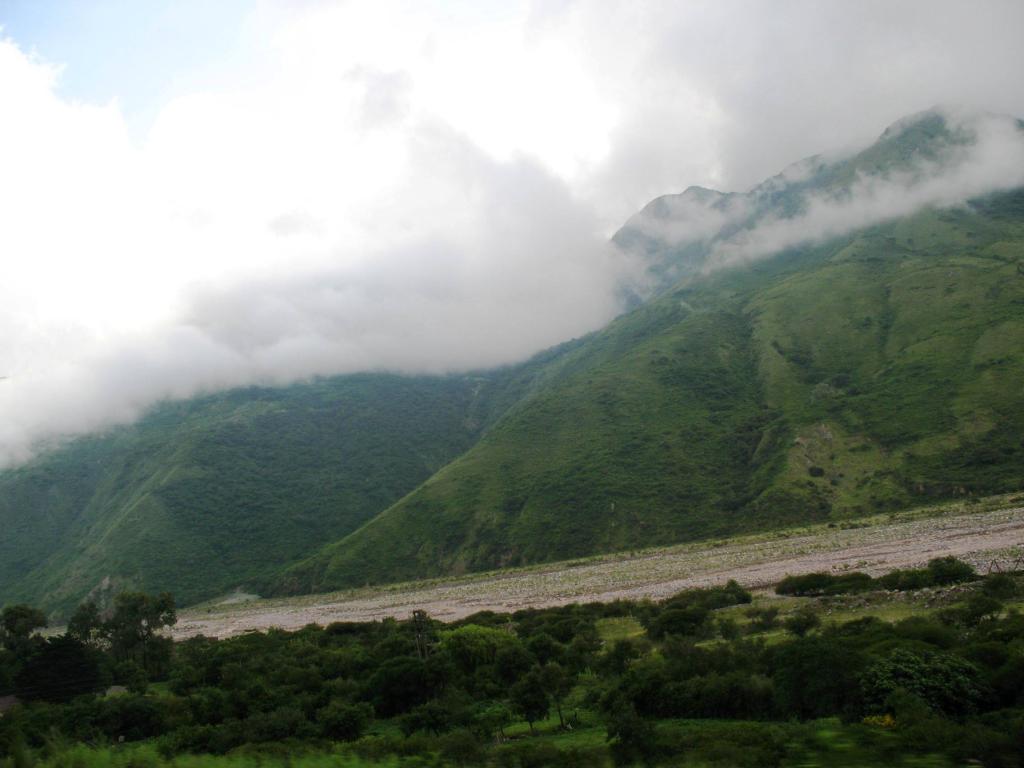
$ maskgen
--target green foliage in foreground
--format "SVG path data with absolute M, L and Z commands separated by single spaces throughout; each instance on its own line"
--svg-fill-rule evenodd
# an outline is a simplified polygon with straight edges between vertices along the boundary
M 86 695 L 50 704 L 35 697 L 0 718 L 0 766 L 224 766 L 272 765 L 407 766 L 569 766 L 676 765 L 744 767 L 914 765 L 952 766 L 974 761 L 997 768 L 1019 765 L 1024 754 L 1024 616 L 1000 603 L 983 615 L 969 607 L 1019 579 L 1006 575 L 955 587 L 961 600 L 890 623 L 867 614 L 843 623 L 799 622 L 829 605 L 812 598 L 788 598 L 786 612 L 751 603 L 751 595 L 734 584 L 685 592 L 660 603 L 622 601 L 518 612 L 505 616 L 485 612 L 447 627 L 426 617 L 250 634 L 220 641 L 199 637 L 177 644 L 162 683 L 115 695 Z M 36 652 L 10 641 L 0 662 L 19 679 Z M 603 624 L 622 625 L 631 621 L 648 630 L 607 642 L 601 640 Z M 86 644 L 101 656 L 113 653 L 113 646 L 96 639 Z M 765 616 L 773 610 L 788 630 L 783 635 Z M 739 612 L 753 618 L 743 625 L 730 618 Z

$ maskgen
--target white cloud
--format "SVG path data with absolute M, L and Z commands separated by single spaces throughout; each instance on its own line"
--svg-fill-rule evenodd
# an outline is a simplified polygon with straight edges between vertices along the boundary
M 232 385 L 358 370 L 444 371 L 506 363 L 602 324 L 615 314 L 617 284 L 630 265 L 603 248 L 606 237 L 649 198 L 696 184 L 741 189 L 808 153 L 865 142 L 893 119 L 938 102 L 961 102 L 1024 115 L 1024 95 L 1017 86 L 1024 59 L 1016 34 L 1024 25 L 1024 6 L 1010 1 L 967 6 L 951 2 L 824 4 L 799 0 L 768 4 L 731 1 L 626 3 L 275 2 L 266 0 L 243 26 L 246 71 L 182 92 L 156 107 L 151 129 L 134 139 L 117 104 L 81 104 L 55 95 L 59 68 L 33 58 L 11 41 L 0 41 L 0 260 L 0 455 L 0 464 L 22 460 L 38 441 L 130 420 L 156 400 Z M 861 215 L 825 209 L 820 221 Z M 793 236 L 782 230 L 763 234 L 782 242 Z M 877 189 L 878 206 L 897 204 Z M 706 226 L 694 216 L 683 226 Z
M 822 241 L 851 231 L 908 215 L 927 207 L 940 208 L 958 206 L 980 195 L 1024 186 L 1024 132 L 1013 118 L 995 115 L 966 116 L 948 113 L 945 118 L 953 129 L 971 137 L 970 143 L 957 148 L 940 162 L 923 159 L 902 172 L 875 176 L 860 175 L 842 195 L 820 194 L 809 197 L 801 214 L 790 218 L 772 217 L 730 238 L 716 244 L 705 268 L 711 270 L 765 257 L 789 247 Z

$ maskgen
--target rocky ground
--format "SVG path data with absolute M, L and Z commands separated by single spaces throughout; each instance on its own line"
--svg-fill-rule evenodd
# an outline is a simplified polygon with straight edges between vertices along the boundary
M 312 623 L 373 620 L 385 617 L 407 618 L 414 609 L 424 609 L 434 618 L 450 622 L 483 610 L 502 612 L 580 602 L 667 597 L 683 589 L 718 584 L 733 579 L 750 588 L 768 587 L 787 575 L 819 571 L 861 570 L 876 576 L 897 568 L 920 566 L 936 556 L 954 555 L 970 562 L 982 573 L 994 568 L 1024 567 L 1024 522 L 1024 496 L 1017 496 L 913 511 L 837 526 L 821 526 L 720 541 L 701 542 L 668 548 L 465 577 L 283 599 L 239 601 L 236 596 L 181 611 L 173 634 L 178 639 L 200 634 L 221 637 L 274 627 L 293 629 Z

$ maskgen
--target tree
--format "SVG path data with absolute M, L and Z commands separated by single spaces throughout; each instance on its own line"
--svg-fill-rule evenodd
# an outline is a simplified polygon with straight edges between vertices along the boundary
M 864 663 L 862 655 L 849 644 L 839 642 L 836 637 L 812 636 L 797 639 L 773 649 L 769 660 L 778 704 L 785 715 L 808 719 L 836 715 L 856 706 L 859 691 L 857 674 Z
M 331 739 L 341 741 L 353 741 L 359 738 L 362 734 L 373 713 L 372 707 L 366 703 L 351 704 L 343 701 L 335 700 L 317 712 L 317 719 L 320 724 L 325 736 Z
M 546 691 L 542 672 L 539 667 L 535 667 L 510 688 L 510 701 L 513 712 L 519 715 L 528 722 L 531 732 L 534 732 L 533 723 L 546 717 L 550 708 L 550 702 Z
M 15 693 L 24 700 L 41 700 L 53 702 L 65 702 L 77 696 L 97 690 L 100 686 L 100 663 L 97 652 L 74 638 L 64 635 L 48 639 L 40 649 L 28 659 L 16 676 Z
M 797 637 L 803 637 L 821 624 L 820 619 L 816 611 L 809 606 L 802 606 L 792 613 L 784 622 L 785 629 Z
M 472 674 L 478 667 L 494 663 L 500 650 L 522 645 L 518 638 L 502 630 L 472 624 L 442 633 L 438 649 L 454 662 L 463 673 Z
M 5 607 L 0 615 L 0 644 L 19 657 L 27 655 L 33 643 L 32 636 L 35 630 L 47 627 L 47 621 L 45 615 L 39 610 L 24 604 Z
M 170 639 L 158 635 L 159 631 L 176 623 L 176 612 L 173 596 L 166 592 L 154 597 L 141 592 L 123 592 L 115 597 L 113 616 L 103 624 L 103 634 L 110 644 L 110 650 L 115 662 L 135 662 L 151 675 L 162 673 L 169 661 L 172 644 Z
M 709 618 L 711 609 L 703 605 L 696 604 L 683 607 L 669 607 L 663 610 L 653 618 L 646 627 L 648 635 L 653 639 L 660 639 L 667 635 L 672 634 L 683 636 L 698 636 L 706 633 Z
M 494 667 L 498 677 L 504 684 L 512 684 L 531 669 L 536 662 L 535 657 L 518 643 L 499 649 L 495 657 Z
M 435 639 L 432 624 L 426 611 L 418 609 L 413 611 L 411 622 L 418 656 L 421 660 L 425 660 L 429 656 Z
M 550 662 L 541 667 L 541 676 L 545 690 L 550 700 L 554 702 L 559 719 L 560 727 L 564 730 L 565 724 L 561 705 L 572 689 L 572 679 L 562 666 L 555 662 Z
M 402 717 L 400 721 L 400 727 L 407 736 L 417 731 L 426 731 L 436 736 L 449 732 L 459 723 L 461 712 L 450 702 L 433 699 L 417 707 Z
M 961 716 L 974 710 L 982 698 L 983 692 L 979 684 L 980 672 L 976 666 L 954 654 L 897 648 L 886 658 L 877 662 L 865 671 L 860 680 L 867 706 L 875 711 L 881 711 L 887 698 L 897 689 L 903 689 L 923 700 L 932 710 L 954 716 Z
M 638 714 L 633 704 L 625 700 L 619 700 L 610 707 L 611 711 L 607 724 L 607 739 L 611 744 L 611 752 L 616 765 L 632 765 L 639 761 L 648 764 L 656 752 L 656 738 L 654 726 Z
M 472 726 L 482 736 L 488 738 L 492 737 L 499 742 L 505 739 L 504 727 L 511 721 L 512 713 L 506 705 L 500 702 L 490 701 L 485 701 L 477 707 L 472 716 Z
M 1019 590 L 1016 580 L 1008 574 L 1004 573 L 994 573 L 986 577 L 981 589 L 985 595 L 994 598 L 1002 600 L 1006 600 L 1017 596 Z
M 433 695 L 435 687 L 424 663 L 417 658 L 407 657 L 398 657 L 387 660 L 380 665 L 367 682 L 367 695 L 371 698 L 375 710 L 380 716 L 389 717 L 407 712 L 426 701 Z
M 967 603 L 966 610 L 968 622 L 970 626 L 976 626 L 981 622 L 987 619 L 992 619 L 999 615 L 1003 608 L 1003 604 L 1000 600 L 985 594 L 978 594 L 970 597 Z
M 770 631 L 776 627 L 779 610 L 777 607 L 773 607 L 750 608 L 745 611 L 746 616 L 751 620 L 747 630 L 753 633 Z
M 931 576 L 933 585 L 942 586 L 974 580 L 978 577 L 972 566 L 952 556 L 931 559 L 927 565 L 927 569 Z
M 96 603 L 91 600 L 80 604 L 72 615 L 68 623 L 67 630 L 68 635 L 84 643 L 94 644 L 101 638 L 103 627 L 103 621 Z

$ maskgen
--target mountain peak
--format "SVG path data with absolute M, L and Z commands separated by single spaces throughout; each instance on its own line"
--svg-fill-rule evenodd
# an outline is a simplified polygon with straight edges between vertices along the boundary
M 842 156 L 814 155 L 792 164 L 745 193 L 724 193 L 692 186 L 680 194 L 660 196 L 647 205 L 614 236 L 615 244 L 645 260 L 658 293 L 686 277 L 720 266 L 741 263 L 795 246 L 818 241 L 932 206 L 949 207 L 991 192 L 1024 185 L 1024 123 L 1005 115 L 937 105 L 891 123 L 873 143 L 856 152 Z

